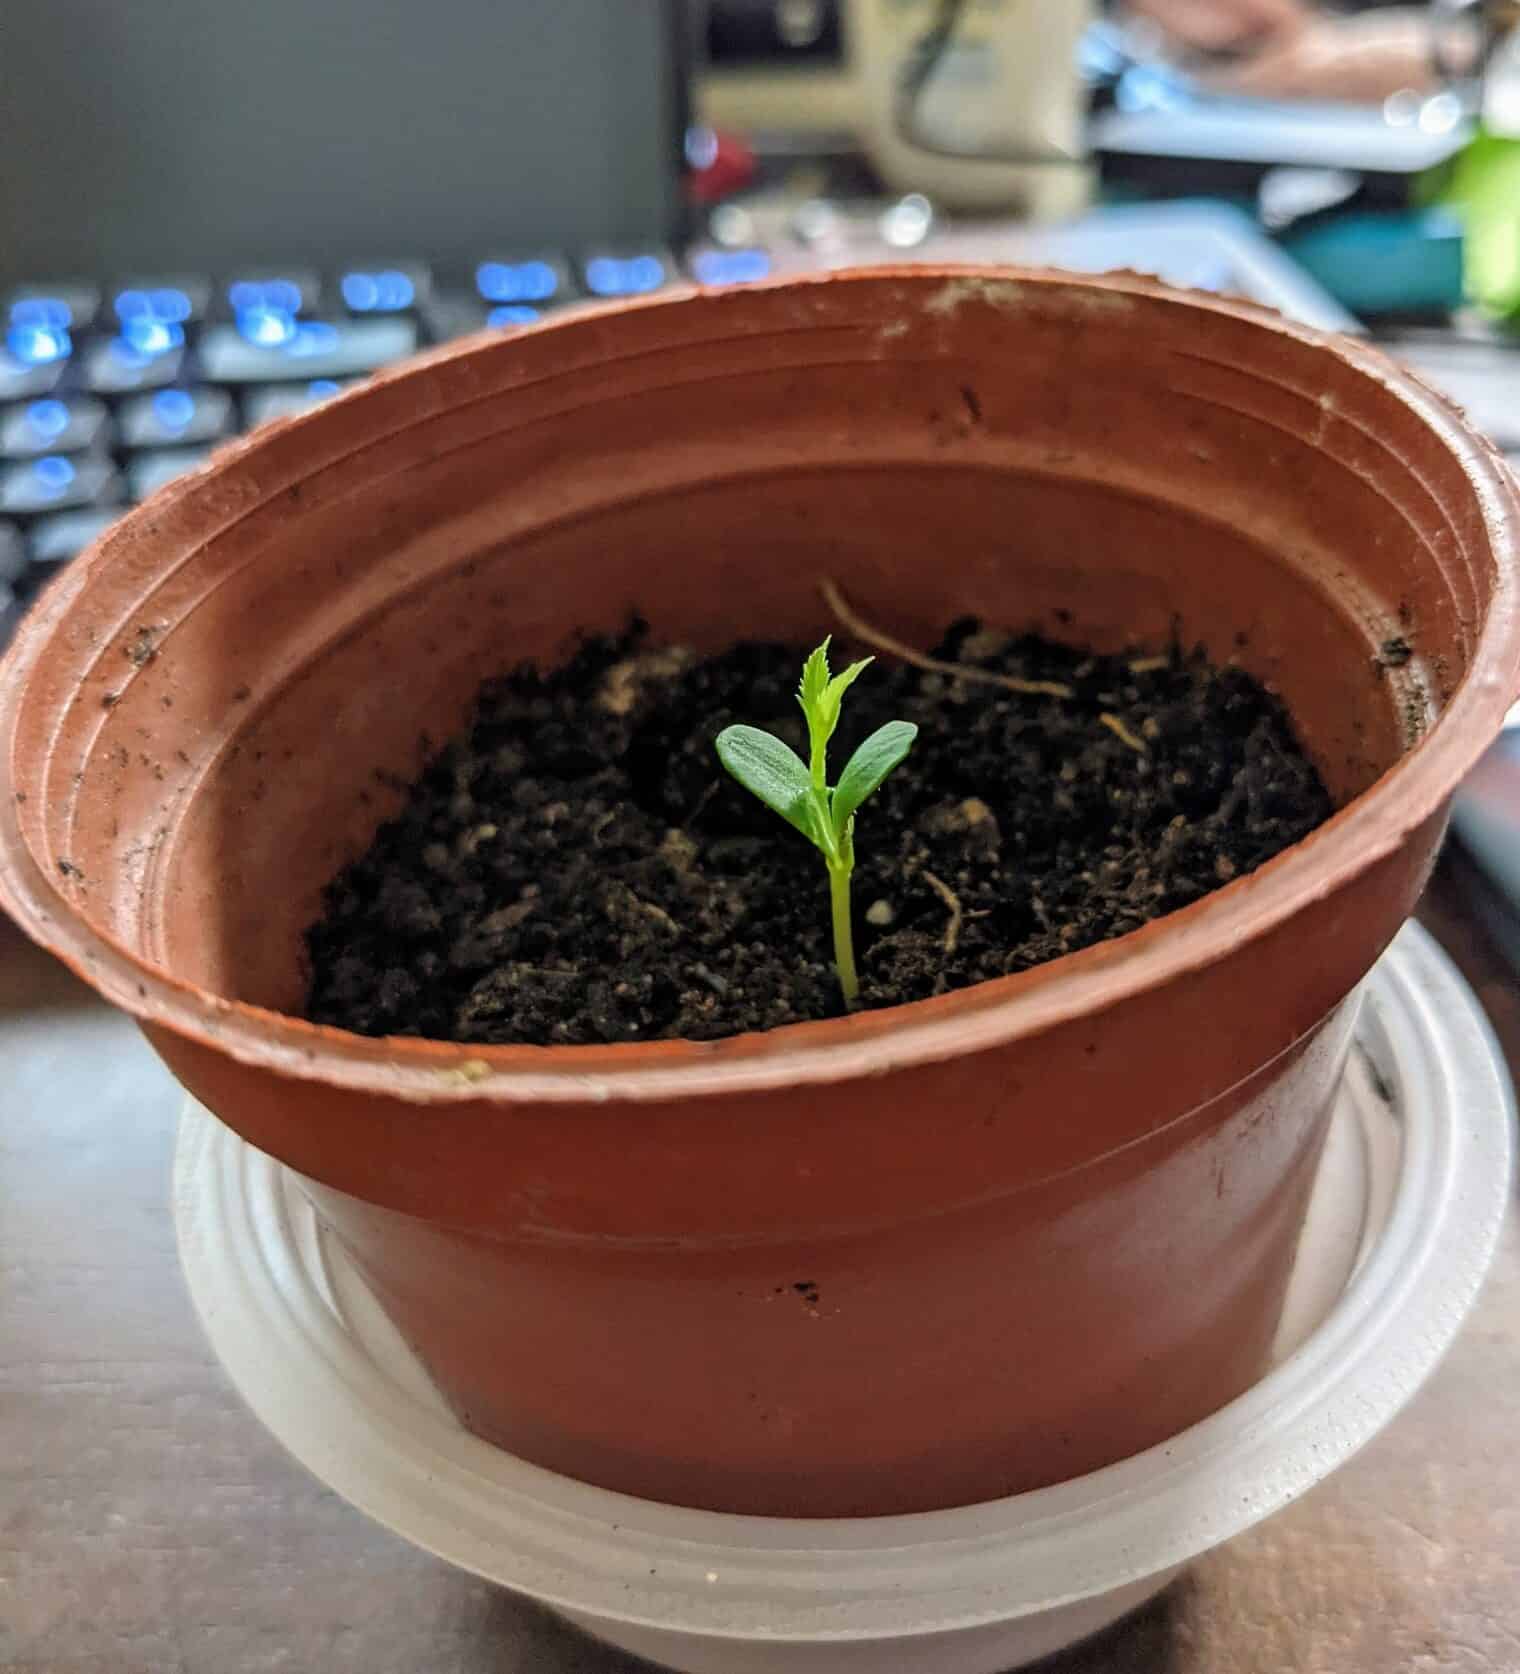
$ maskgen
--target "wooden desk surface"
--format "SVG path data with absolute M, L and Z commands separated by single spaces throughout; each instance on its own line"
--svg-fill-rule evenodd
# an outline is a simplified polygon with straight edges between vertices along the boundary
M 0 1672 L 21 1674 L 608 1674 L 640 1665 L 585 1641 L 534 1607 L 448 1568 L 370 1523 L 299 1469 L 242 1406 L 204 1343 L 179 1277 L 169 1205 L 169 1167 L 179 1096 L 132 1026 L 100 1006 L 5 926 L 0 928 Z M 1495 1273 L 1451 1354 L 1420 1395 L 1372 1446 L 1305 1499 L 1206 1561 L 1139 1616 L 1046 1667 L 1061 1674 L 1520 1674 L 1520 1222 L 1513 1216 Z M 1448 867 L 1425 914 L 1483 996 L 1511 1058 L 1520 1067 L 1520 992 L 1483 937 L 1460 874 Z

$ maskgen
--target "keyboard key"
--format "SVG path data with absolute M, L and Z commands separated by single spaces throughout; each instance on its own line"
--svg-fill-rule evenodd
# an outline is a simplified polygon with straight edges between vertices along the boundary
M 339 277 L 338 289 L 344 305 L 352 315 L 369 315 L 411 312 L 425 303 L 431 292 L 431 275 L 425 267 L 416 263 L 386 263 L 357 266 L 344 271 Z
M 0 404 L 46 396 L 57 388 L 68 365 L 67 356 L 39 362 L 27 362 L 12 355 L 0 344 Z
M 487 305 L 471 294 L 447 293 L 433 296 L 420 311 L 426 339 L 430 343 L 446 342 L 483 329 Z
M 67 296 L 61 287 L 58 295 L 29 289 L 10 293 L 0 314 L 0 401 L 13 401 L 48 394 L 56 387 L 73 351 L 76 305 L 89 299 Z
M 130 398 L 118 408 L 117 422 L 122 444 L 128 448 L 157 447 L 214 441 L 233 435 L 238 427 L 231 397 L 223 390 L 211 388 L 186 389 L 173 386 Z
M 244 398 L 243 407 L 246 425 L 250 428 L 275 419 L 298 415 L 314 408 L 361 380 L 315 379 L 303 384 L 273 385 L 255 388 Z
M 26 572 L 28 559 L 25 545 L 19 529 L 13 524 L 0 522 L 0 584 L 9 585 L 19 580 Z
M 157 450 L 136 455 L 127 461 L 126 472 L 129 495 L 134 502 L 140 502 L 172 481 L 203 464 L 210 456 L 211 448 L 203 446 Z
M 27 459 L 49 454 L 87 451 L 109 445 L 110 423 L 107 408 L 96 399 L 76 396 L 64 399 L 45 397 L 0 412 L 0 459 Z
M 39 582 L 55 567 L 72 559 L 114 523 L 122 514 L 118 508 L 96 508 L 59 513 L 38 519 L 31 527 L 27 548 L 31 572 Z
M 430 341 L 443 342 L 488 329 L 504 329 L 533 323 L 552 310 L 537 305 L 521 303 L 487 304 L 472 296 L 456 294 L 433 300 L 424 311 L 423 317 Z
M 223 298 L 230 315 L 235 316 L 251 310 L 266 308 L 296 314 L 315 310 L 321 301 L 321 280 L 314 271 L 300 268 L 269 268 L 248 270 L 230 276 L 223 290 Z
M 247 342 L 260 347 L 275 348 L 286 346 L 295 340 L 301 323 L 300 316 L 291 311 L 267 307 L 247 309 L 236 316 L 235 327 L 237 335 Z
M 120 324 L 117 337 L 113 340 L 135 355 L 151 357 L 167 355 L 185 347 L 185 330 L 180 323 L 160 319 L 150 314 L 133 315 Z
M 544 315 L 544 310 L 532 305 L 520 304 L 500 304 L 487 309 L 484 322 L 485 327 L 492 329 L 508 329 L 536 323 Z
M 68 360 L 74 346 L 70 329 L 60 324 L 38 321 L 17 322 L 13 320 L 6 326 L 3 338 L 3 349 L 8 358 L 19 368 L 40 368 L 60 365 Z
M 26 517 L 57 509 L 110 504 L 120 501 L 121 483 L 113 463 L 108 459 L 89 455 L 72 458 L 54 453 L 26 463 L 19 463 L 0 469 L 0 513 Z
M 101 296 L 98 287 L 85 281 L 61 281 L 56 283 L 35 283 L 16 287 L 5 293 L 4 318 L 7 325 L 47 326 L 74 332 L 88 331 L 100 312 Z
M 655 250 L 626 254 L 602 252 L 590 255 L 582 264 L 581 275 L 585 289 L 590 295 L 601 298 L 611 298 L 644 295 L 659 290 L 674 278 L 673 265 L 664 253 Z
M 569 268 L 561 258 L 549 254 L 512 259 L 490 259 L 479 264 L 475 272 L 476 291 L 482 301 L 490 305 L 527 304 L 541 307 L 573 298 L 577 293 Z
M 758 247 L 726 248 L 714 245 L 696 249 L 687 256 L 687 267 L 698 283 L 710 287 L 728 287 L 755 282 L 768 276 L 772 270 L 772 261 L 768 252 Z
M 86 347 L 83 359 L 83 384 L 94 394 L 111 395 L 172 384 L 179 378 L 185 359 L 182 327 L 147 321 L 128 328 L 118 337 L 95 340 Z
M 225 313 L 233 320 L 237 333 L 246 341 L 259 347 L 278 348 L 293 344 L 299 339 L 303 314 L 315 310 L 321 298 L 321 283 L 317 273 L 302 269 L 252 270 L 233 276 L 224 287 Z
M 201 368 L 208 381 L 235 384 L 347 378 L 367 373 L 414 352 L 418 341 L 416 321 L 403 315 L 349 320 L 298 320 L 289 336 L 280 342 L 253 340 L 237 325 L 212 326 L 204 333 L 200 346 Z
M 154 320 L 164 325 L 196 325 L 206 317 L 212 302 L 212 282 L 204 276 L 187 275 L 164 277 L 129 276 L 112 289 L 109 304 L 112 317 L 120 327 L 137 320 Z

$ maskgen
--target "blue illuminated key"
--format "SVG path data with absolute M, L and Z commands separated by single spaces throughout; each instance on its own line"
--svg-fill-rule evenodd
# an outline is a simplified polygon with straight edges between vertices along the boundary
M 169 354 L 184 347 L 186 340 L 184 326 L 179 322 L 145 314 L 129 317 L 120 323 L 115 341 L 135 354 L 150 357 Z
M 688 269 L 699 284 L 711 287 L 728 287 L 756 282 L 768 276 L 772 270 L 772 261 L 768 252 L 757 247 L 745 248 L 727 248 L 707 245 L 692 252 L 687 257 Z
M 286 269 L 247 273 L 231 278 L 224 288 L 223 299 L 237 336 L 255 348 L 272 349 L 289 347 L 311 339 L 304 316 L 316 308 L 322 289 L 317 274 L 305 270 Z
M 80 333 L 91 327 L 100 311 L 101 295 L 99 288 L 86 281 L 59 281 L 18 286 L 8 291 L 0 303 L 0 320 L 7 326 L 40 326 Z
M 75 306 L 82 299 L 39 292 L 13 292 L 0 307 L 0 403 L 50 394 L 58 384 L 74 350 Z
M 674 278 L 673 264 L 663 252 L 644 251 L 631 253 L 599 252 L 587 257 L 581 266 L 581 279 L 587 293 L 598 298 L 612 298 L 645 295 L 659 290 Z
M 431 276 L 425 267 L 418 263 L 393 262 L 358 265 L 342 272 L 338 279 L 338 292 L 348 313 L 361 316 L 411 312 L 425 304 L 431 292 Z
M 145 320 L 124 327 L 118 336 L 93 341 L 84 352 L 82 382 L 92 393 L 110 395 L 173 384 L 178 380 L 185 358 L 183 326 Z
M 19 530 L 15 525 L 7 522 L 0 522 L 0 583 L 8 585 L 15 583 L 25 575 L 28 563 L 26 548 Z
M 212 301 L 212 284 L 205 276 L 181 275 L 177 276 L 135 276 L 124 279 L 109 290 L 107 304 L 111 323 L 119 327 L 135 320 L 155 320 L 165 324 L 194 325 L 206 317 Z
M 53 453 L 25 463 L 19 463 L 0 469 L 0 512 L 14 516 L 34 515 L 57 509 L 114 504 L 120 500 L 121 481 L 111 460 L 91 455 L 71 457 Z
M 127 463 L 126 472 L 129 496 L 135 502 L 140 502 L 164 486 L 204 463 L 210 456 L 210 448 L 190 446 L 152 451 L 133 456 Z
M 30 528 L 28 540 L 28 558 L 35 578 L 44 579 L 51 569 L 72 559 L 122 516 L 119 506 L 61 512 L 40 518 Z
M 70 411 L 67 402 L 53 397 L 47 397 L 0 412 L 0 457 L 27 458 L 51 452 L 69 450 L 60 446 L 70 428 Z
M 513 305 L 550 306 L 573 298 L 578 293 L 567 263 L 559 256 L 542 254 L 511 258 L 493 258 L 481 262 L 475 270 L 475 288 L 480 300 L 490 306 Z
M 261 306 L 242 311 L 236 316 L 235 327 L 237 334 L 246 342 L 260 348 L 277 348 L 290 344 L 297 336 L 302 317 L 285 309 Z
M 110 423 L 107 408 L 98 400 L 80 396 L 62 398 L 47 396 L 0 411 L 0 459 L 29 459 L 51 453 L 81 452 L 109 445 Z
M 354 379 L 340 381 L 326 378 L 312 380 L 303 384 L 261 386 L 254 388 L 245 398 L 243 406 L 247 426 L 251 428 L 274 419 L 295 416 L 313 409 L 360 380 Z
M 227 313 L 233 318 L 251 311 L 265 309 L 295 315 L 316 311 L 321 301 L 321 284 L 319 276 L 310 270 L 295 268 L 278 268 L 248 271 L 232 275 L 223 288 L 222 299 Z
M 233 384 L 340 379 L 362 375 L 414 352 L 418 339 L 416 321 L 407 315 L 391 315 L 349 320 L 296 320 L 290 333 L 279 340 L 251 339 L 238 324 L 212 326 L 203 334 L 199 350 L 202 373 L 211 382 Z
M 169 387 L 128 399 L 117 410 L 117 424 L 122 444 L 130 448 L 170 446 L 213 441 L 232 435 L 238 427 L 231 397 L 221 389 Z
M 524 303 L 505 303 L 489 304 L 472 295 L 450 294 L 433 298 L 422 313 L 429 342 L 444 342 L 488 329 L 532 323 L 547 311 L 543 306 Z
M 9 360 L 19 368 L 39 368 L 57 365 L 68 360 L 73 350 L 73 331 L 64 324 L 45 320 L 13 320 L 4 327 L 3 348 Z
M 487 309 L 485 327 L 492 329 L 509 329 L 535 323 L 542 317 L 544 311 L 532 305 L 518 304 L 500 304 Z

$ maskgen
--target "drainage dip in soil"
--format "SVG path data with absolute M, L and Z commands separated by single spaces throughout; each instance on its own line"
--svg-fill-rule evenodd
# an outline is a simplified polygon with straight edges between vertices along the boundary
M 723 773 L 713 739 L 734 721 L 774 731 L 805 755 L 804 724 L 794 693 L 807 648 L 747 643 L 707 662 L 633 635 L 586 644 L 566 667 L 544 676 L 526 667 L 483 687 L 472 727 L 430 762 L 401 812 L 327 890 L 324 918 L 309 930 L 311 1019 L 369 1035 L 417 1035 L 475 1043 L 563 1044 L 712 1038 L 839 1014 L 824 866 L 809 843 Z M 865 734 L 892 718 L 919 725 L 913 752 L 860 811 L 853 899 L 863 1006 L 873 1008 L 925 998 L 1027 968 L 1139 927 L 1256 868 L 1326 819 L 1333 805 L 1276 699 L 1246 673 L 1187 656 L 1099 657 L 1033 637 L 1012 638 L 962 622 L 949 631 L 936 657 L 1071 689 L 1071 696 L 1026 695 L 879 659 L 851 689 L 828 758 L 836 773 Z

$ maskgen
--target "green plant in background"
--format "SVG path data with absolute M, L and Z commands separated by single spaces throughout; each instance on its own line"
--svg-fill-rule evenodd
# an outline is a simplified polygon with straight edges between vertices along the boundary
M 829 876 L 836 970 L 847 1007 L 858 1002 L 859 982 L 854 958 L 850 898 L 856 810 L 906 757 L 917 734 L 916 724 L 890 721 L 869 736 L 854 752 L 832 789 L 827 782 L 827 746 L 837 726 L 844 693 L 874 659 L 858 661 L 838 675 L 830 676 L 827 638 L 806 660 L 798 694 L 809 733 L 810 759 L 806 764 L 781 739 L 760 729 L 743 725 L 729 726 L 715 740 L 720 764 L 743 786 L 802 833 L 822 853 Z
M 1468 297 L 1489 315 L 1513 324 L 1520 323 L 1520 131 L 1500 134 L 1482 128 L 1455 158 L 1420 183 L 1420 198 L 1453 209 L 1462 219 L 1465 228 L 1464 251 L 1465 287 Z

